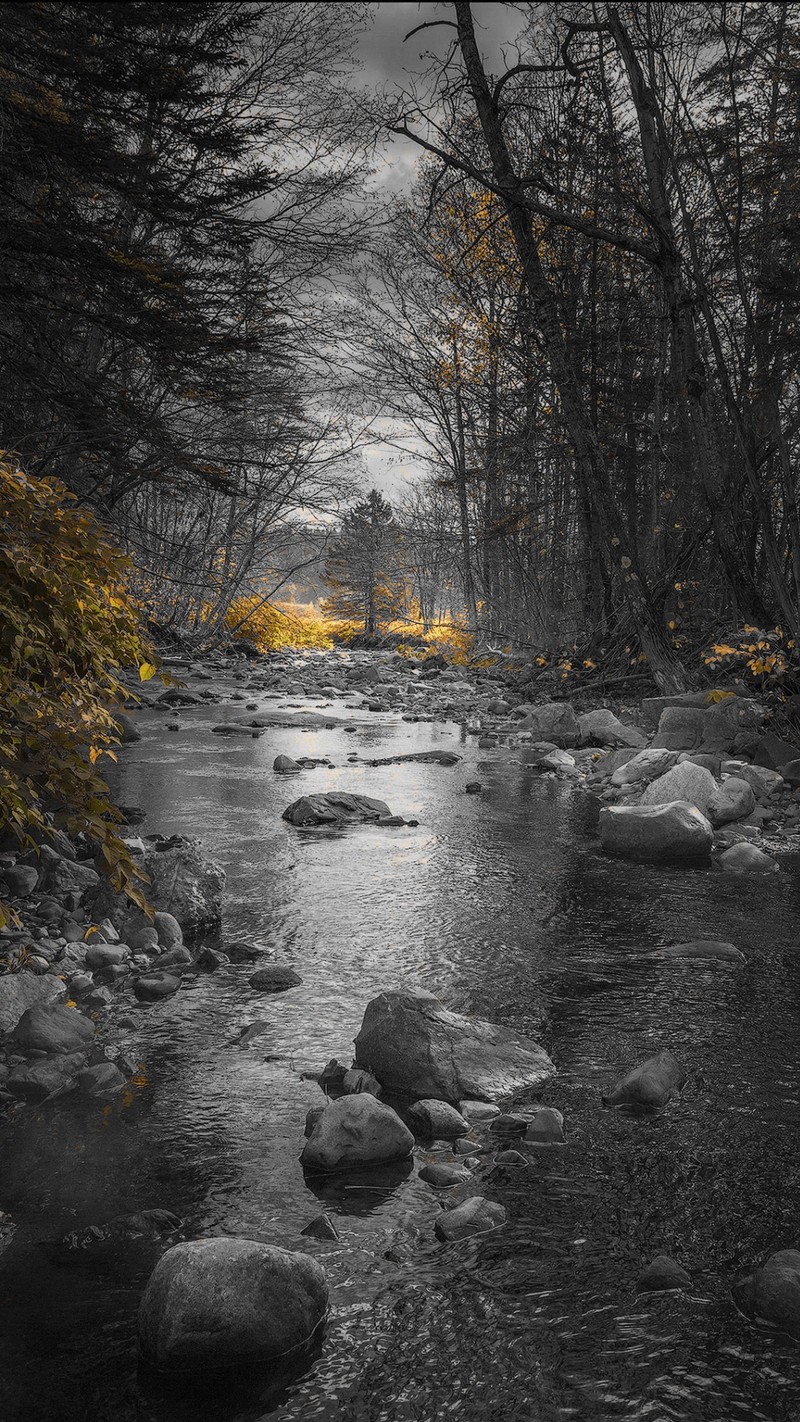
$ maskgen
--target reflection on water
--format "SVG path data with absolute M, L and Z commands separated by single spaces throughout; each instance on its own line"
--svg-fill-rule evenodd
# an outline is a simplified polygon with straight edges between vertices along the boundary
M 135 1049 L 139 1086 L 122 1109 L 64 1103 L 19 1114 L 3 1131 L 2 1204 L 18 1228 L 0 1268 L 3 1418 L 11 1422 L 183 1422 L 189 1415 L 228 1422 L 258 1419 L 513 1419 L 796 1420 L 800 1412 L 797 1345 L 752 1327 L 734 1311 L 727 1288 L 736 1274 L 767 1252 L 800 1243 L 800 1088 L 797 1047 L 800 1004 L 797 872 L 742 883 L 707 871 L 660 870 L 605 861 L 591 840 L 595 809 L 584 792 L 536 776 L 511 755 L 478 753 L 455 728 L 395 723 L 309 733 L 275 728 L 256 740 L 213 737 L 206 710 L 182 713 L 184 733 L 172 736 L 153 715 L 119 771 L 119 798 L 148 810 L 144 830 L 197 834 L 228 870 L 225 935 L 250 939 L 292 962 L 304 985 L 275 999 L 253 993 L 245 966 L 193 978 L 176 998 L 150 1009 L 119 1004 L 116 1038 Z M 320 1091 L 300 1073 L 348 1053 L 366 1003 L 377 990 L 405 983 L 431 987 L 454 1004 L 539 1036 L 559 1069 L 544 1097 L 566 1116 L 570 1143 L 562 1150 L 532 1150 L 527 1171 L 477 1171 L 477 1185 L 509 1210 L 506 1229 L 469 1244 L 442 1247 L 432 1237 L 438 1202 L 412 1171 L 381 1179 L 304 1180 L 298 1161 L 305 1113 Z M 275 1396 L 259 1384 L 184 1401 L 136 1376 L 134 1311 L 157 1246 L 126 1252 L 58 1249 L 47 1243 L 74 1229 L 152 1206 L 175 1211 L 191 1233 L 233 1233 L 304 1247 L 323 1260 L 333 1285 L 335 1307 L 319 1359 Z M 381 798 L 420 827 L 323 835 L 292 830 L 279 819 L 288 801 L 311 790 L 349 789 Z M 684 1094 L 656 1119 L 632 1119 L 601 1108 L 600 1089 L 638 1057 L 666 1044 L 682 1059 L 690 1078 Z M 730 938 L 747 953 L 747 965 L 645 962 L 643 949 L 701 936 Z M 637 1297 L 633 1284 L 644 1262 L 660 1251 L 674 1254 L 693 1274 L 692 1294 Z M 347 755 L 387 754 L 433 746 L 464 749 L 464 765 L 350 766 Z M 286 779 L 270 770 L 276 753 L 330 757 L 337 766 Z M 336 1216 L 341 1239 L 321 1244 L 299 1232 L 323 1206 Z M 252 1022 L 265 1028 L 239 1046 L 236 1032 Z M 467 797 L 463 785 L 477 777 L 484 794 Z

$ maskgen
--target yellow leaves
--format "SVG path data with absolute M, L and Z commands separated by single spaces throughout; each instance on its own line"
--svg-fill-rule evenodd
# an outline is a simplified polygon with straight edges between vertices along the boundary
M 667 624 L 670 631 L 674 631 L 677 627 L 677 623 L 675 619 L 670 619 Z
M 730 656 L 737 655 L 737 649 L 725 643 L 714 643 L 712 646 L 712 650 L 719 656 Z
M 708 692 L 705 698 L 706 703 L 711 704 L 718 704 L 723 701 L 733 697 L 735 693 L 718 689 L 715 689 Z
M 139 666 L 138 670 L 140 680 L 143 682 L 150 680 L 156 673 L 158 669 L 156 664 L 148 661 L 143 661 Z

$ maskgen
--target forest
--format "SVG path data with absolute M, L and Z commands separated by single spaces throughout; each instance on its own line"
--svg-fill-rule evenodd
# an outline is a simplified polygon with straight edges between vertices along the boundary
M 213 1395 L 220 1419 L 439 1416 L 454 1371 L 467 1422 L 489 1416 L 495 1366 L 504 1418 L 707 1418 L 695 1396 L 669 1401 L 679 1359 L 666 1354 L 644 1387 L 592 1372 L 599 1322 L 577 1344 L 536 1313 L 537 1379 L 521 1381 L 509 1295 L 469 1293 L 502 1267 L 528 1299 L 522 1254 L 552 1247 L 529 1219 L 520 1253 L 465 1262 L 463 1241 L 506 1225 L 524 1165 L 546 1189 L 558 1245 L 546 1289 L 561 1289 L 567 1237 L 595 1239 L 555 1183 L 569 1109 L 591 1176 L 634 1200 L 590 1247 L 657 1294 L 725 1277 L 740 1314 L 800 1337 L 800 1222 L 786 1199 L 799 1171 L 785 1133 L 796 1128 L 796 974 L 791 963 L 800 816 L 800 6 L 783 0 L 548 0 L 512 4 L 1 0 L 0 26 L 0 1133 L 17 1131 L 7 1202 L 0 1192 L 0 1260 L 30 1311 L 28 1237 L 44 1250 L 56 1300 L 62 1249 L 142 1252 L 123 1272 L 122 1338 L 158 1250 L 204 1246 L 224 1292 L 257 1264 L 229 1247 L 281 1248 L 297 1198 L 278 1165 L 240 1217 L 226 1190 L 226 1148 L 245 1178 L 255 1141 L 228 1113 L 266 1088 L 246 1071 L 289 1061 L 293 1093 L 271 1121 L 284 1153 L 295 1148 L 285 1120 L 308 1108 L 303 1178 L 326 1171 L 327 1134 L 301 1091 L 365 1010 L 351 1068 L 334 1059 L 312 1078 L 334 1102 L 402 1102 L 395 1119 L 355 1124 L 387 1141 L 382 1164 L 415 1160 L 430 1187 L 457 1189 L 474 1176 L 490 1198 L 450 1196 L 455 1234 L 436 1216 L 435 1239 L 463 1250 L 445 1285 L 431 1263 L 431 1299 L 371 1292 L 370 1342 L 352 1398 L 336 1370 L 233 1400 Z M 411 1248 L 384 1179 L 319 1189 L 313 1256 L 270 1346 L 273 1362 L 316 1336 L 329 1285 L 347 1299 L 346 1193 L 375 1190 L 397 1235 L 374 1245 L 375 1275 L 405 1268 Z M 5 1225 L 29 1187 L 44 1202 L 77 1131 L 93 1183 L 113 1108 L 113 1212 L 92 1236 L 99 1187 L 82 1192 L 65 1165 L 59 1243 L 28 1220 L 5 1256 Z M 176 1400 L 133 1391 L 130 1348 L 119 1343 L 111 1395 L 90 1367 L 63 1422 L 181 1422 Z M 720 1413 L 792 1422 L 800 1384 L 792 1361 L 751 1360 L 754 1382 L 709 1369 Z M 187 1323 L 183 1362 L 156 1317 L 181 1288 L 155 1268 L 138 1320 L 138 1356 L 157 1372 L 204 1371 Z M 702 1089 L 721 1062 L 750 1101 L 733 1188 Z M 148 1112 L 173 1060 L 209 1084 L 211 1129 L 176 1105 L 163 1136 Z M 20 1324 L 20 1368 L 6 1387 L 20 1422 L 50 1415 L 59 1390 L 36 1375 L 39 1353 Z M 243 1002 L 231 974 L 245 964 L 254 994 L 301 994 L 296 1038 L 273 1018 L 230 1023 Z M 397 1063 L 424 1034 L 428 986 L 456 1077 L 427 1077 Z M 472 1087 L 450 1039 L 475 1023 L 509 1059 Z M 626 1108 L 612 1142 L 598 1143 L 586 1083 L 614 1068 L 602 1105 Z M 436 1379 L 405 1397 L 396 1367 L 418 1377 L 424 1329 L 440 1340 Z M 577 1048 L 601 993 L 623 1004 L 595 1051 Z M 206 1152 L 197 1178 L 226 1200 L 218 1220 L 189 1200 L 193 1140 Z M 163 1152 L 163 1191 L 123 1183 L 151 1149 Z M 607 1275 L 567 1302 L 564 1317 L 603 1310 Z M 668 1124 L 652 1154 L 630 1123 L 652 1109 Z M 715 1043 L 684 1071 L 706 1001 Z M 787 951 L 758 977 L 753 954 L 769 940 Z M 713 1208 L 724 1218 L 722 1256 L 710 1254 Z M 317 981 L 310 962 L 342 907 Z M 105 1114 L 69 1124 L 84 1096 Z M 742 1061 L 744 1021 L 755 1045 L 753 1075 Z M 322 900 L 308 899 L 303 866 L 319 877 Z M 123 1144 L 138 1122 L 148 1150 Z M 671 1117 L 689 1101 L 686 1138 Z

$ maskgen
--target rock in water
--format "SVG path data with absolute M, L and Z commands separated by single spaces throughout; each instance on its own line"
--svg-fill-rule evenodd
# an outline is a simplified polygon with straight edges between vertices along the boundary
M 141 1301 L 138 1318 L 139 1349 L 143 1358 L 160 1371 L 186 1373 L 275 1361 L 309 1341 L 326 1316 L 329 1292 L 322 1267 L 308 1256 L 247 1239 L 222 1237 L 177 1244 L 163 1255 L 150 1278 Z
M 762 1266 L 734 1287 L 734 1297 L 739 1307 L 751 1317 L 763 1320 L 796 1336 L 800 1335 L 800 1252 L 793 1250 L 783 1250 L 771 1255 Z
M 134 983 L 134 993 L 138 1000 L 145 1002 L 154 1002 L 170 996 L 177 992 L 181 986 L 181 979 L 165 973 L 144 975 Z
M 289 964 L 273 962 L 257 970 L 249 980 L 251 987 L 258 991 L 270 993 L 279 993 L 301 984 L 302 980 Z
M 528 1124 L 526 1135 L 527 1141 L 542 1145 L 560 1145 L 566 1143 L 563 1114 L 554 1107 L 538 1106 L 535 1110 Z
M 706 862 L 710 856 L 713 834 L 710 823 L 695 806 L 685 802 L 677 801 L 666 804 L 619 806 L 607 806 L 601 810 L 599 820 L 600 843 L 604 851 L 615 856 L 648 862 Z
M 444 1242 L 454 1242 L 493 1230 L 504 1224 L 506 1220 L 506 1210 L 501 1204 L 476 1195 L 451 1209 L 442 1212 L 435 1221 L 435 1235 Z
M 391 816 L 391 811 L 385 803 L 366 796 L 338 792 L 328 794 L 304 796 L 291 804 L 283 813 L 282 818 L 295 826 L 334 825 L 374 822 L 384 817 Z
M 82 1051 L 94 1039 L 95 1031 L 93 1023 L 79 1012 L 62 1004 L 54 1004 L 30 1008 L 21 1016 L 14 1033 L 14 1044 L 23 1051 L 40 1051 L 50 1054 L 69 1054 Z
M 527 1089 L 537 1089 L 554 1075 L 555 1068 L 540 1045 L 512 1030 L 478 1019 L 467 1018 L 444 1008 L 431 993 L 408 991 L 383 992 L 368 1004 L 355 1044 L 357 1064 L 372 1070 L 387 1090 L 412 1099 L 437 1098 L 453 1103 L 465 1098 L 491 1100 Z
M 407 1115 L 412 1128 L 419 1134 L 429 1139 L 455 1140 L 469 1132 L 469 1124 L 454 1107 L 443 1101 L 434 1099 L 416 1101 L 409 1109 Z
M 288 773 L 292 774 L 301 772 L 302 767 L 299 763 L 289 756 L 284 754 L 280 754 L 273 760 L 273 770 L 279 773 Z
M 721 869 L 727 872 L 755 874 L 762 874 L 779 872 L 779 866 L 777 862 L 756 846 L 747 842 L 741 842 L 733 845 L 719 856 L 718 863 Z
M 662 805 L 680 801 L 691 804 L 706 817 L 709 804 L 719 793 L 714 777 L 708 770 L 690 761 L 685 761 L 677 764 L 649 784 L 642 795 L 641 805 Z
M 415 1138 L 394 1110 L 367 1093 L 343 1097 L 327 1106 L 320 1114 L 300 1157 L 302 1166 L 310 1171 L 329 1172 L 402 1160 L 411 1154 Z
M 656 1292 L 687 1289 L 691 1288 L 691 1279 L 688 1273 L 675 1261 L 668 1256 L 662 1254 L 655 1257 L 638 1278 L 636 1286 L 638 1292 Z
M 472 1177 L 469 1171 L 462 1166 L 454 1166 L 441 1163 L 432 1163 L 423 1167 L 419 1173 L 419 1179 L 437 1188 L 448 1188 L 471 1181 Z
M 638 1064 L 619 1081 L 608 1095 L 603 1097 L 604 1104 L 613 1106 L 624 1105 L 654 1110 L 665 1105 L 675 1090 L 680 1090 L 685 1080 L 685 1073 L 671 1051 L 663 1049 L 655 1055 Z
M 647 956 L 655 960 L 662 959 L 697 960 L 703 961 L 712 960 L 739 962 L 745 962 L 745 955 L 734 945 L 724 941 L 708 940 L 695 940 L 658 949 Z

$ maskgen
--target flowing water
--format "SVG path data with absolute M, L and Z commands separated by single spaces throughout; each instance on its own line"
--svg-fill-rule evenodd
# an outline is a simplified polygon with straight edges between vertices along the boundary
M 113 1107 L 67 1101 L 17 1112 L 1 1132 L 0 1233 L 10 1237 L 0 1264 L 0 1418 L 8 1422 L 254 1422 L 257 1418 L 403 1422 L 457 1416 L 465 1422 L 588 1419 L 795 1422 L 800 1415 L 800 1354 L 795 1342 L 745 1321 L 731 1303 L 730 1283 L 770 1251 L 800 1245 L 800 963 L 797 869 L 787 858 L 781 876 L 741 880 L 702 870 L 665 870 L 608 861 L 592 839 L 596 807 L 583 789 L 528 771 L 512 751 L 479 752 L 455 725 L 360 722 L 356 731 L 273 729 L 257 739 L 212 736 L 213 711 L 181 712 L 183 733 L 171 734 L 155 713 L 142 713 L 143 740 L 126 751 L 116 787 L 122 802 L 146 808 L 144 831 L 196 834 L 228 871 L 223 937 L 249 939 L 295 965 L 304 985 L 275 999 L 253 993 L 241 965 L 191 977 L 177 997 L 149 1008 L 118 1001 L 113 1034 L 141 1063 L 129 1093 Z M 507 1227 L 466 1244 L 441 1246 L 432 1234 L 440 1202 L 414 1171 L 306 1182 L 298 1163 L 305 1111 L 321 1094 L 301 1073 L 348 1056 L 365 1006 L 376 991 L 405 984 L 433 989 L 450 1003 L 538 1037 L 559 1069 L 541 1099 L 564 1111 L 567 1147 L 530 1150 L 527 1170 L 478 1169 L 478 1190 L 506 1205 Z M 160 1388 L 136 1372 L 135 1308 L 158 1250 L 86 1242 L 82 1231 L 119 1215 L 157 1206 L 180 1215 L 187 1235 L 236 1234 L 307 1249 L 325 1264 L 334 1304 L 322 1346 L 303 1374 L 278 1388 L 250 1378 L 196 1394 Z M 279 816 L 301 789 L 341 788 L 378 796 L 419 827 L 327 833 L 292 830 Z M 684 1092 L 656 1117 L 635 1118 L 602 1108 L 601 1092 L 622 1070 L 666 1044 L 689 1071 Z M 726 938 L 745 950 L 747 965 L 647 962 L 643 950 L 693 937 Z M 674 1255 L 693 1275 L 689 1294 L 636 1295 L 636 1274 L 659 1251 Z M 455 769 L 415 764 L 371 768 L 346 764 L 347 754 L 380 756 L 437 746 L 460 750 L 465 760 Z M 289 780 L 270 769 L 276 753 L 329 756 L 336 763 Z M 336 1218 L 340 1240 L 320 1243 L 298 1233 L 324 1207 Z M 246 1047 L 233 1042 L 240 1026 L 264 1023 Z M 463 793 L 470 779 L 483 781 L 482 796 Z M 53 1243 L 74 1231 L 79 1248 Z

